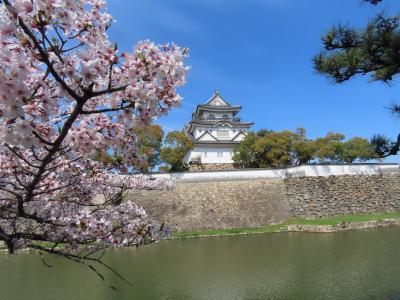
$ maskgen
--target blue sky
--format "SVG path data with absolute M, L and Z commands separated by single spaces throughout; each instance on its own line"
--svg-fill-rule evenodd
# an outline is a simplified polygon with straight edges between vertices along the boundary
M 400 102 L 398 81 L 389 86 L 382 83 L 369 83 L 369 76 L 362 76 L 340 85 L 334 85 L 324 77 L 315 73 L 312 67 L 312 58 L 321 48 L 320 36 L 332 25 L 345 24 L 361 27 L 378 12 L 384 9 L 388 15 L 400 12 L 399 0 L 386 0 L 378 7 L 362 4 L 361 0 L 164 0 L 127 1 L 109 0 L 109 10 L 116 20 L 110 31 L 110 39 L 118 43 L 120 49 L 129 51 L 138 40 L 149 39 L 157 43 L 175 42 L 180 46 L 190 48 L 190 57 L 186 62 L 192 67 L 186 85 L 178 90 L 184 99 L 181 107 L 173 110 L 169 115 L 158 120 L 166 132 L 171 130 L 180 129 L 189 121 L 196 104 L 204 103 L 217 89 L 229 103 L 243 105 L 241 116 L 244 120 L 256 122 L 253 129 L 292 130 L 298 127 L 306 128 L 311 138 L 324 135 L 329 131 L 345 133 L 346 137 L 360 136 L 368 138 L 375 133 L 383 133 L 395 139 L 400 130 L 400 120 L 393 117 L 384 107 L 394 102 Z M 400 162 L 399 156 L 386 160 Z

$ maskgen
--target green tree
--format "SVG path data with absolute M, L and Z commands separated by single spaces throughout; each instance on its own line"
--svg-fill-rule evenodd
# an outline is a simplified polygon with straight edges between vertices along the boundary
M 140 127 L 134 129 L 137 138 L 138 152 L 142 156 L 142 160 L 139 167 L 140 171 L 144 173 L 149 173 L 157 165 L 161 163 L 160 156 L 162 142 L 164 135 L 164 133 L 160 125 L 151 124 L 151 125 Z
M 391 155 L 395 155 L 399 152 L 400 148 L 400 135 L 398 135 L 397 140 L 398 141 L 393 141 L 391 140 L 387 137 L 383 135 L 375 134 L 371 139 L 371 143 L 374 149 L 374 152 L 377 156 L 378 157 L 382 158 L 387 157 Z
M 316 150 L 316 145 L 315 141 L 308 139 L 306 135 L 306 130 L 303 128 L 298 128 L 293 136 L 292 149 L 292 153 L 293 163 L 297 165 L 300 164 L 305 164 L 310 162 L 314 157 Z
M 193 143 L 191 139 L 187 136 L 185 132 L 181 131 L 172 131 L 167 134 L 164 144 L 165 145 L 161 150 L 160 156 L 162 161 L 169 165 L 169 171 L 174 172 L 180 171 L 184 171 L 188 169 L 188 167 L 183 161 L 184 157 L 186 156 L 189 151 L 193 149 Z
M 291 155 L 292 153 L 292 146 L 294 139 L 294 133 L 290 131 L 272 131 L 264 129 L 260 129 L 257 133 L 249 132 L 241 144 L 236 147 L 233 159 L 238 165 L 248 168 L 271 167 L 283 167 L 291 165 L 293 159 Z
M 317 71 L 328 76 L 336 82 L 342 82 L 347 80 L 358 74 L 371 74 L 371 79 L 375 81 L 382 81 L 387 82 L 392 81 L 395 75 L 399 74 L 400 70 L 400 16 L 385 17 L 382 13 L 369 22 L 364 29 L 355 29 L 348 26 L 339 26 L 331 28 L 322 38 L 323 46 L 322 52 L 314 57 L 314 66 Z M 366 1 L 375 4 L 381 1 Z
M 374 150 L 374 146 L 366 139 L 358 137 L 354 137 L 347 141 L 343 145 L 342 160 L 347 163 L 352 163 L 356 160 L 363 161 L 375 158 L 378 158 Z
M 236 164 L 243 168 L 260 168 L 261 155 L 255 151 L 255 146 L 254 146 L 256 142 L 259 137 L 255 132 L 249 132 L 242 142 L 234 148 L 234 154 L 232 158 Z
M 265 135 L 257 140 L 254 147 L 256 152 L 262 154 L 261 156 L 260 167 L 283 167 L 291 165 L 291 157 L 290 155 L 291 145 L 293 137 L 293 133 L 289 131 L 284 131 L 278 132 L 272 131 L 268 131 Z
M 345 137 L 342 133 L 334 133 L 330 132 L 324 137 L 315 139 L 315 144 L 316 150 L 314 154 L 314 158 L 319 160 L 321 163 L 332 162 L 342 162 L 343 152 L 344 149 L 343 145 L 343 141 Z
M 295 132 L 287 131 L 271 131 L 263 129 L 255 133 L 251 131 L 240 144 L 236 147 L 233 159 L 239 166 L 247 168 L 272 167 L 284 167 L 314 162 L 327 163 L 333 162 L 338 163 L 344 162 L 349 163 L 377 158 L 375 151 L 375 145 L 371 143 L 366 139 L 356 137 L 344 142 L 345 137 L 343 134 L 330 132 L 325 137 L 321 137 L 314 140 L 308 139 L 304 128 L 298 128 Z
M 138 127 L 132 129 L 136 136 L 136 144 L 137 150 L 134 158 L 130 158 L 133 163 L 129 168 L 124 169 L 126 172 L 131 171 L 138 171 L 142 173 L 149 173 L 154 167 L 160 163 L 160 153 L 164 134 L 162 129 L 159 125 L 151 124 L 146 126 Z M 124 163 L 124 158 L 118 149 L 115 149 L 111 152 L 107 152 L 97 153 L 96 159 L 105 163 L 106 163 L 109 169 L 120 168 Z
M 357 29 L 347 26 L 341 26 L 333 27 L 322 37 L 323 47 L 322 51 L 313 58 L 314 68 L 320 73 L 326 75 L 336 83 L 344 82 L 357 75 L 361 75 L 370 74 L 372 81 L 380 81 L 388 83 L 392 82 L 396 76 L 400 73 L 400 15 L 388 17 L 381 13 L 370 21 L 364 29 Z M 379 156 L 384 157 L 398 153 L 400 142 L 400 134 L 395 143 L 379 135 L 375 135 L 370 142 L 375 145 L 375 153 Z M 391 108 L 394 114 L 400 115 L 400 105 L 394 103 Z M 377 6 L 383 0 L 363 0 Z

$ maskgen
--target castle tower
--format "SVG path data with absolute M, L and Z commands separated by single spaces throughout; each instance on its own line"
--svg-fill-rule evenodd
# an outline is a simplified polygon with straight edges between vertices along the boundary
M 217 90 L 212 97 L 204 105 L 198 105 L 192 116 L 192 120 L 186 127 L 186 134 L 193 140 L 194 146 L 193 150 L 185 156 L 185 162 L 191 165 L 190 169 L 219 170 L 233 169 L 233 161 L 232 159 L 234 146 L 241 142 L 249 129 L 254 124 L 251 122 L 242 122 L 237 115 L 241 111 L 241 106 L 233 105 L 230 104 L 222 98 Z

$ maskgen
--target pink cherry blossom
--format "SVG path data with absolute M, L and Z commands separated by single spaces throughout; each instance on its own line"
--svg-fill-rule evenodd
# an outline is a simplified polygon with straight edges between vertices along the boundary
M 20 247 L 28 246 L 78 260 L 87 259 L 72 252 L 77 246 L 96 247 L 138 245 L 154 232 L 154 225 L 143 210 L 134 203 L 122 200 L 123 193 L 129 189 L 163 189 L 172 187 L 169 182 L 119 174 L 117 169 L 107 172 L 102 164 L 95 160 L 97 154 L 117 149 L 125 159 L 121 166 L 122 171 L 139 157 L 132 128 L 148 123 L 181 103 L 181 98 L 175 89 L 185 83 L 185 78 L 189 68 L 183 64 L 188 52 L 174 44 L 160 46 L 148 41 L 139 42 L 130 53 L 122 52 L 108 38 L 106 31 L 113 19 L 106 9 L 106 3 L 101 0 L 2 0 L 0 4 L 0 175 L 0 240 L 4 241 L 11 252 Z M 38 245 L 42 241 L 68 245 L 60 250 Z

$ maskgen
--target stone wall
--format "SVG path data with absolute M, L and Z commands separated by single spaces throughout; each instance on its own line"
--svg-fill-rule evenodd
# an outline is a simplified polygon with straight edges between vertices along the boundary
M 324 177 L 295 177 L 284 179 L 285 190 L 290 209 L 290 213 L 291 217 L 302 218 L 314 218 L 350 214 L 379 212 L 400 211 L 400 174 L 381 174 L 379 175 L 365 175 L 361 176 L 353 175 L 332 176 Z
M 284 190 L 283 180 L 253 180 L 251 181 L 227 181 L 213 182 L 177 183 L 175 189 L 170 191 L 148 191 L 132 192 L 126 196 L 144 207 L 149 215 L 160 223 L 165 222 L 174 230 L 199 230 L 238 227 L 254 227 L 283 221 L 289 217 L 289 209 Z
M 244 181 L 242 173 L 225 171 L 220 173 L 200 172 L 190 177 L 175 177 L 176 187 L 170 191 L 150 191 L 130 192 L 127 197 L 145 208 L 149 215 L 160 223 L 164 222 L 174 230 L 198 230 L 243 227 L 254 227 L 281 222 L 289 218 L 315 218 L 347 214 L 395 211 L 400 211 L 400 173 L 391 173 L 386 170 L 374 175 L 302 176 L 305 172 L 290 173 L 291 176 L 281 176 L 285 179 L 250 177 L 261 175 L 252 173 L 245 175 L 249 177 Z M 266 172 L 265 176 L 272 175 Z

